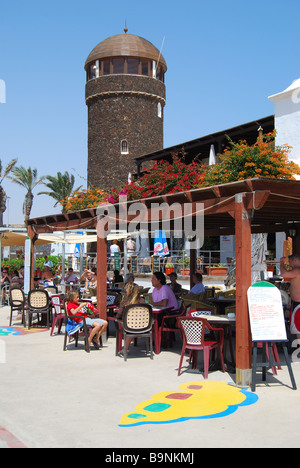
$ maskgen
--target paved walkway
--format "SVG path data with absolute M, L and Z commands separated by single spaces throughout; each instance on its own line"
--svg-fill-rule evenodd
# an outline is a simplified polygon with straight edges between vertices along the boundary
M 186 359 L 182 374 L 177 378 L 180 349 L 179 341 L 174 348 L 165 350 L 152 361 L 145 354 L 143 344 L 134 349 L 126 362 L 121 358 L 115 356 L 115 337 L 111 336 L 100 351 L 92 350 L 89 355 L 81 348 L 76 350 L 72 345 L 63 353 L 63 335 L 50 337 L 49 331 L 12 335 L 8 329 L 9 307 L 2 307 L 0 313 L 0 447 L 57 448 L 72 447 L 127 448 L 172 448 L 177 451 L 181 448 L 214 447 L 299 447 L 300 363 L 294 363 L 293 368 L 299 391 L 292 390 L 287 369 L 283 368 L 275 377 L 269 371 L 266 383 L 258 382 L 256 395 L 260 398 L 254 405 L 241 407 L 227 416 L 205 419 L 193 419 L 167 424 L 148 424 L 130 427 L 120 427 L 119 423 L 125 413 L 134 412 L 137 405 L 162 392 L 180 393 L 179 386 L 192 383 L 199 387 L 204 383 L 203 372 L 190 370 Z M 234 375 L 216 371 L 209 374 L 209 382 L 234 383 Z M 215 400 L 221 401 L 223 395 L 218 395 Z

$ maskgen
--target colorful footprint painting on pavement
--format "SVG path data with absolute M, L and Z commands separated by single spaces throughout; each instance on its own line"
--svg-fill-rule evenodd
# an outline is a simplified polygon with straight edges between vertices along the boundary
M 44 328 L 33 328 L 29 330 L 23 327 L 0 327 L 0 337 L 3 336 L 21 336 L 40 332 L 49 331 L 48 329 Z
M 135 411 L 123 415 L 119 424 L 120 427 L 129 427 L 147 424 L 159 424 L 172 423 L 184 421 L 191 419 L 204 419 L 224 417 L 234 413 L 239 407 L 248 406 L 256 403 L 258 399 L 257 395 L 229 384 L 221 382 L 211 381 L 198 381 L 179 385 L 180 391 L 165 391 L 156 394 L 149 399 L 137 405 Z

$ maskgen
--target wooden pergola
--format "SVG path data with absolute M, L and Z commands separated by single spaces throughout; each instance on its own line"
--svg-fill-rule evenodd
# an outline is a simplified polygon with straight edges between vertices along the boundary
M 256 178 L 231 183 L 140 200 L 147 216 L 142 219 L 140 225 L 143 229 L 151 226 L 153 222 L 158 222 L 166 221 L 164 211 L 152 210 L 153 204 L 169 206 L 176 203 L 182 207 L 186 204 L 190 204 L 190 215 L 193 220 L 199 213 L 199 203 L 203 203 L 204 225 L 204 236 L 235 235 L 236 241 L 236 374 L 236 385 L 250 385 L 251 381 L 252 353 L 252 348 L 247 299 L 247 291 L 251 284 L 251 233 L 270 233 L 295 231 L 294 243 L 295 251 L 300 252 L 300 182 L 296 181 Z M 32 219 L 27 222 L 29 236 L 32 241 L 32 251 L 39 234 L 61 230 L 97 228 L 98 222 L 105 219 L 105 213 L 97 214 L 97 209 L 89 209 L 65 214 L 59 214 Z M 107 270 L 107 244 L 105 238 L 98 237 L 97 246 L 97 295 L 98 307 L 102 317 L 106 318 Z M 114 205 L 114 217 L 107 217 L 107 228 L 112 220 L 117 229 L 121 223 L 124 229 L 124 207 L 128 211 L 136 201 Z M 196 250 L 191 250 L 191 272 L 196 271 Z M 169 210 L 170 229 L 175 229 L 175 219 L 178 214 Z M 136 219 L 137 214 L 127 214 L 127 225 Z

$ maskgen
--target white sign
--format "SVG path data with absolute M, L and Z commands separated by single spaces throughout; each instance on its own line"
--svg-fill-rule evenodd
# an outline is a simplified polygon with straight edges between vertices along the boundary
M 278 341 L 287 340 L 287 338 L 281 294 L 277 287 L 267 282 L 258 282 L 249 288 L 247 293 L 252 337 L 252 341 Z
M 31 255 L 31 241 L 29 237 L 27 237 L 25 241 L 25 247 L 24 266 L 24 293 L 27 295 L 30 289 L 30 275 Z

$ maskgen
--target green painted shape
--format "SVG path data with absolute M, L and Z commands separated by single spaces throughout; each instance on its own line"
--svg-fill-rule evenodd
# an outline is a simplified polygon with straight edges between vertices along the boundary
M 276 288 L 276 286 L 269 282 L 264 282 L 264 281 L 262 282 L 258 282 L 252 285 L 251 287 L 271 287 Z
M 154 403 L 144 408 L 144 410 L 151 412 L 159 412 L 164 411 L 171 407 L 172 406 L 167 404 L 161 403 Z

